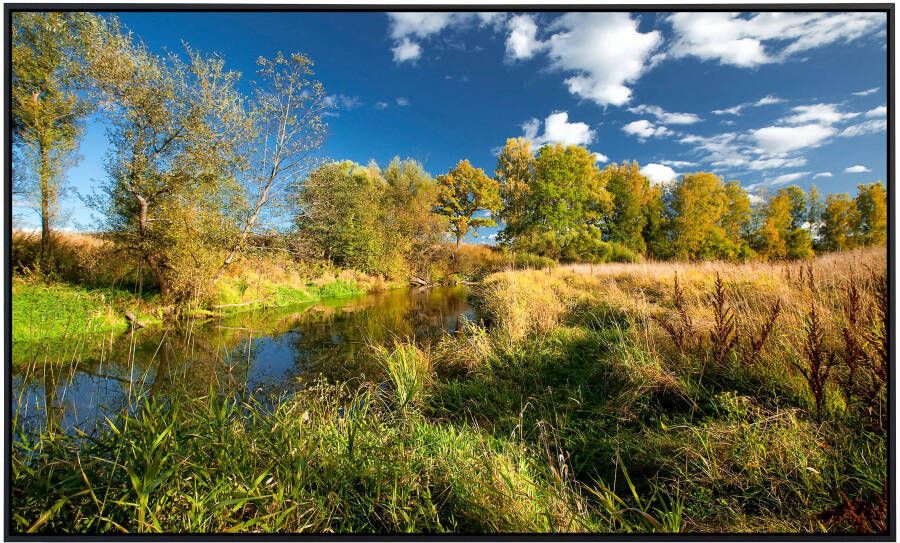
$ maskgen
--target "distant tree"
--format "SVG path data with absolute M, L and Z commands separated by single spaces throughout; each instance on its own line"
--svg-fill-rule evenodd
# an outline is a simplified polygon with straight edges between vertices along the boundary
M 779 191 L 787 194 L 791 204 L 790 213 L 791 211 L 791 223 L 790 228 L 793 229 L 801 228 L 808 220 L 808 197 L 805 191 L 800 186 L 792 185 Z
M 737 245 L 741 245 L 746 244 L 746 240 L 749 236 L 749 228 L 751 216 L 751 208 L 749 196 L 738 181 L 730 181 L 724 184 L 724 189 L 726 201 L 726 209 L 722 219 L 722 226 L 728 239 L 733 243 Z
M 505 222 L 503 237 L 510 237 L 521 227 L 529 198 L 530 185 L 534 175 L 534 159 L 530 141 L 523 138 L 510 138 L 506 143 L 498 156 L 498 161 L 495 173 L 499 188 L 499 194 L 502 205 L 497 216 Z
M 438 194 L 434 213 L 448 217 L 450 231 L 456 237 L 456 245 L 459 246 L 462 239 L 471 229 L 488 226 L 493 226 L 497 224 L 493 217 L 477 217 L 478 212 L 496 213 L 500 208 L 499 186 L 497 181 L 488 177 L 482 169 L 473 167 L 468 160 L 462 160 L 446 174 L 437 176 Z
M 815 254 L 813 248 L 813 242 L 809 230 L 804 228 L 795 228 L 788 233 L 787 240 L 787 258 L 795 260 L 812 258 Z
M 790 193 L 784 190 L 780 190 L 766 202 L 763 212 L 762 224 L 757 236 L 755 249 L 762 256 L 768 259 L 783 259 L 788 257 L 788 236 L 792 229 L 793 215 L 792 217 L 793 205 Z
M 822 217 L 824 210 L 824 206 L 821 195 L 818 189 L 815 185 L 811 185 L 808 194 L 808 198 L 807 219 L 810 224 L 810 233 L 813 238 L 817 238 Z
M 856 207 L 848 194 L 842 194 L 829 194 L 826 198 L 822 220 L 823 224 L 821 228 L 821 245 L 827 251 L 838 251 L 852 248 L 857 244 L 854 235 L 855 225 L 859 224 Z
M 723 225 L 728 208 L 729 199 L 722 182 L 721 178 L 711 173 L 699 172 L 683 176 L 673 190 L 672 201 L 672 219 L 673 253 L 676 258 L 696 260 L 737 258 L 739 254 L 739 246 L 731 241 Z
M 665 259 L 672 257 L 672 244 L 669 236 L 670 230 L 670 220 L 667 212 L 666 201 L 671 195 L 664 186 L 651 186 L 648 191 L 646 203 L 643 209 L 645 220 L 645 225 L 643 233 L 649 256 L 659 259 Z
M 27 160 L 27 165 L 14 159 L 14 175 L 21 193 L 34 194 L 41 223 L 41 256 L 45 258 L 51 249 L 51 227 L 56 214 L 56 206 L 62 187 L 66 168 L 73 162 L 83 128 L 82 123 L 91 108 L 83 92 L 78 92 L 83 52 L 82 28 L 89 15 L 73 12 L 12 12 L 12 45 L 11 102 L 13 141 L 18 150 L 15 158 Z
M 620 165 L 612 163 L 601 171 L 601 175 L 605 180 L 605 186 L 612 199 L 612 210 L 606 228 L 608 241 L 619 243 L 633 251 L 644 254 L 647 250 L 647 244 L 644 238 L 644 229 L 648 221 L 648 217 L 645 211 L 652 197 L 650 184 L 648 179 L 640 173 L 637 162 L 628 163 L 624 162 Z
M 880 181 L 875 183 L 858 185 L 858 192 L 855 200 L 856 212 L 856 230 L 859 243 L 863 245 L 872 245 L 885 243 L 887 236 L 887 196 L 883 185 Z

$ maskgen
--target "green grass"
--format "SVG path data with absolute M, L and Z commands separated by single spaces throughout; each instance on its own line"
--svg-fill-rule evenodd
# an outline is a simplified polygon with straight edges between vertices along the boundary
M 13 283 L 12 306 L 12 338 L 15 343 L 23 343 L 53 341 L 86 334 L 127 329 L 129 325 L 124 316 L 125 311 L 132 311 L 144 324 L 159 321 L 148 312 L 148 300 L 139 298 L 128 292 L 111 288 L 88 288 L 62 283 L 46 283 L 41 281 L 16 279 Z

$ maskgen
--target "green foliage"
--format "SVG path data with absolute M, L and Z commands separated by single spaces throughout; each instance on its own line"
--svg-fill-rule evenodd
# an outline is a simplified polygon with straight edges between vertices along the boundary
M 519 225 L 524 219 L 529 199 L 530 186 L 534 177 L 534 159 L 530 141 L 523 138 L 513 138 L 508 140 L 498 156 L 498 160 L 495 173 L 499 186 L 499 194 L 502 205 L 497 216 L 504 221 L 509 231 L 516 231 Z
M 12 63 L 11 82 L 11 117 L 13 143 L 17 151 L 17 174 L 14 178 L 16 192 L 27 194 L 39 212 L 41 220 L 41 256 L 46 256 L 50 247 L 51 224 L 58 214 L 57 204 L 63 185 L 65 169 L 72 164 L 83 128 L 82 123 L 90 109 L 89 101 L 79 94 L 82 51 L 84 45 L 82 28 L 88 15 L 72 12 L 23 12 L 12 13 L 11 54 Z M 27 161 L 27 169 L 21 160 Z
M 456 245 L 459 246 L 462 239 L 470 229 L 488 226 L 493 226 L 497 224 L 491 214 L 500 210 L 499 183 L 487 176 L 482 169 L 473 167 L 468 160 L 462 160 L 446 174 L 437 176 L 436 180 L 438 187 L 437 198 L 434 209 L 435 213 L 447 217 L 451 233 L 456 237 Z M 488 217 L 475 216 L 480 212 L 488 212 Z
M 300 235 L 310 240 L 314 256 L 327 259 L 340 265 L 368 273 L 397 278 L 417 271 L 423 264 L 424 257 L 444 233 L 444 223 L 430 212 L 435 196 L 435 185 L 417 162 L 394 160 L 383 173 L 374 163 L 365 168 L 351 162 L 336 162 L 324 165 L 312 172 L 295 193 L 299 211 L 296 222 Z
M 740 189 L 732 184 L 728 190 L 717 175 L 709 173 L 695 173 L 682 176 L 680 182 L 674 187 L 672 195 L 672 238 L 673 253 L 676 258 L 696 260 L 716 259 L 735 260 L 742 254 L 741 241 L 731 237 L 735 231 L 739 231 L 746 214 L 740 212 L 739 208 L 730 211 L 730 203 L 743 201 L 739 197 Z
M 644 238 L 644 232 L 649 220 L 648 214 L 650 201 L 655 195 L 647 178 L 640 174 L 638 164 L 623 162 L 622 166 L 615 164 L 610 164 L 602 171 L 602 175 L 607 178 L 606 187 L 612 197 L 612 212 L 607 222 L 606 232 L 607 240 L 620 244 L 637 253 L 646 253 L 647 244 Z
M 855 200 L 856 209 L 858 214 L 856 230 L 860 245 L 874 245 L 886 243 L 887 235 L 887 197 L 884 185 L 880 182 L 859 185 L 857 196 Z

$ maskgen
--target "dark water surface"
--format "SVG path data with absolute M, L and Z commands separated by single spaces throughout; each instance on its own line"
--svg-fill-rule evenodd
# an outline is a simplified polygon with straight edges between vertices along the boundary
M 413 338 L 421 343 L 437 340 L 441 335 L 458 331 L 465 320 L 474 320 L 474 312 L 466 301 L 467 291 L 462 286 L 430 289 L 406 289 L 283 309 L 254 311 L 183 327 L 146 329 L 132 332 L 78 338 L 59 345 L 13 344 L 12 414 L 21 430 L 35 431 L 48 426 L 67 433 L 92 432 L 100 422 L 138 404 L 141 399 L 183 393 L 201 396 L 210 392 L 253 395 L 261 399 L 276 397 L 295 390 L 320 376 L 335 382 L 361 376 L 378 381 L 383 377 L 366 344 L 390 344 L 394 339 Z

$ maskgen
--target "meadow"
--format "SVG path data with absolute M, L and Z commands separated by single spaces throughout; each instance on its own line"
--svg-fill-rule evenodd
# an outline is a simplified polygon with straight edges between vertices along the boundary
M 884 246 L 822 255 L 808 262 L 597 264 L 494 272 L 471 287 L 471 300 L 482 319 L 434 342 L 386 341 L 368 344 L 367 353 L 382 371 L 364 378 L 318 382 L 271 405 L 213 393 L 147 401 L 90 435 L 16 433 L 11 471 L 13 531 L 42 533 L 193 532 L 791 532 L 884 532 L 887 520 L 887 272 Z

